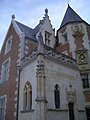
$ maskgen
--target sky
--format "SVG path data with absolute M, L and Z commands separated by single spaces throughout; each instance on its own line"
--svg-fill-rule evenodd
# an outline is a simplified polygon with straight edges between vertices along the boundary
M 7 33 L 9 27 L 12 19 L 11 17 L 14 13 L 15 15 L 15 20 L 16 20 L 32 28 L 34 28 L 39 22 L 39 21 L 43 19 L 45 12 L 45 8 L 48 8 L 48 14 L 51 21 L 51 23 L 56 30 L 60 27 L 61 22 L 63 18 L 69 2 L 69 4 L 80 17 L 88 23 L 90 24 L 90 0 L 0 0 L 0 50 L 1 48 Z

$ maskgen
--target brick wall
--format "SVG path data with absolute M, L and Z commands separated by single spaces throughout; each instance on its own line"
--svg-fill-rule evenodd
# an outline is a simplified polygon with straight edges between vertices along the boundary
M 65 51 L 67 51 L 67 54 L 71 57 L 72 57 L 72 53 L 70 51 L 70 47 L 69 43 L 64 43 L 66 44 L 61 45 L 63 44 L 59 44 L 56 48 L 56 50 L 63 53 Z
M 6 113 L 5 120 L 12 120 L 16 119 L 14 117 L 14 112 L 16 111 L 15 108 L 15 100 L 14 102 L 15 98 L 16 85 L 16 81 L 17 71 L 16 67 L 18 56 L 18 49 L 19 41 L 19 37 L 16 33 L 13 27 L 13 26 L 12 24 L 9 30 L 3 45 L 1 50 L 0 63 L 0 75 L 1 73 L 1 67 L 3 62 L 4 62 L 9 56 L 11 60 L 10 61 L 10 68 L 8 81 L 7 81 L 4 83 L 0 84 L 0 96 L 6 95 L 7 96 L 6 109 Z M 7 54 L 4 54 L 5 50 L 5 45 L 7 40 L 11 35 L 13 36 L 12 40 L 12 44 L 11 49 Z
M 36 48 L 38 44 L 36 43 L 38 42 L 35 42 L 29 39 L 26 39 L 26 40 L 25 44 L 26 42 L 25 46 L 26 49 L 25 50 L 27 55 L 29 53 Z
M 75 37 L 74 35 L 76 47 L 77 50 L 81 48 L 84 48 L 83 43 L 84 42 L 82 38 L 83 38 L 82 34 L 80 37 L 80 35 L 76 35 Z

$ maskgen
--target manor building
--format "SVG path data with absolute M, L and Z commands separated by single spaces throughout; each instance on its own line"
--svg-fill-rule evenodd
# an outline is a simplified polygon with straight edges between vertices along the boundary
M 2 47 L 0 55 L 0 119 L 3 120 L 50 120 L 90 120 L 90 61 L 90 52 L 89 54 L 90 46 L 90 25 L 86 22 L 68 5 L 65 15 L 59 29 L 57 30 L 57 34 L 55 37 L 55 29 L 53 29 L 48 13 L 48 9 L 45 9 L 45 14 L 42 20 L 40 20 L 39 24 L 33 29 L 15 20 L 15 16 L 13 14 L 10 26 L 8 30 L 4 41 Z

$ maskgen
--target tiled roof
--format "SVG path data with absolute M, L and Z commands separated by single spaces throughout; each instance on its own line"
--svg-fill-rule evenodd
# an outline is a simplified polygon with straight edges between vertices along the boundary
M 68 4 L 68 7 L 65 14 L 60 27 L 61 28 L 65 25 L 69 23 L 78 22 L 82 22 L 84 20 L 71 8 Z
M 27 37 L 36 41 L 35 34 L 34 36 L 35 30 L 19 22 L 15 21 L 20 29 L 21 31 L 25 33 L 25 37 Z

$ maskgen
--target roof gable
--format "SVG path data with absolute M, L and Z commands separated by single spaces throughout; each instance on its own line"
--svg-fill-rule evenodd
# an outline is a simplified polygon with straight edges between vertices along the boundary
M 78 22 L 82 22 L 84 20 L 71 8 L 68 4 L 68 7 L 65 14 L 60 27 L 61 28 L 65 25 L 69 23 Z

